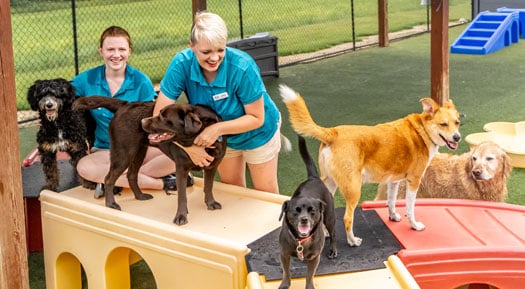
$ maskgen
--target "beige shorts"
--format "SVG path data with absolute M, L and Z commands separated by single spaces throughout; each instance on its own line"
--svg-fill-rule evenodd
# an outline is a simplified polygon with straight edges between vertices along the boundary
M 267 162 L 271 160 L 276 157 L 279 153 L 281 148 L 281 136 L 279 128 L 275 133 L 273 137 L 265 144 L 257 148 L 249 150 L 241 150 L 233 149 L 228 147 L 225 154 L 224 158 L 238 157 L 242 155 L 245 161 L 250 164 L 259 164 Z

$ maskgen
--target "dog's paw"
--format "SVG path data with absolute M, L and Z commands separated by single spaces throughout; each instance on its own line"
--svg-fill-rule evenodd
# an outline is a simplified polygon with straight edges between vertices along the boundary
M 415 222 L 411 222 L 411 226 L 413 230 L 420 231 L 424 230 L 425 229 L 425 225 L 423 223 L 414 221 Z
M 353 236 L 355 237 L 351 238 L 347 238 L 347 241 L 349 245 L 353 247 L 356 246 L 356 247 L 361 245 L 362 243 L 362 239 L 358 237 Z
M 398 213 L 392 213 L 394 214 L 390 214 L 389 219 L 391 221 L 400 222 L 401 220 L 401 215 Z
M 337 257 L 338 253 L 336 249 L 331 249 L 328 254 L 328 258 L 331 259 L 333 259 Z
M 218 202 L 216 201 L 214 201 L 207 204 L 208 211 L 209 210 L 215 210 L 222 209 L 222 205 Z
M 180 225 L 178 226 L 184 225 L 188 223 L 187 215 L 183 214 L 177 214 L 175 217 L 173 222 L 177 225 Z
M 144 193 L 141 194 L 136 196 L 136 199 L 139 200 L 148 200 L 153 198 L 153 195 Z
M 50 184 L 42 186 L 41 190 L 48 190 L 56 192 L 58 192 L 58 186 L 56 185 L 51 185 Z
M 106 204 L 107 207 L 112 208 L 117 210 L 121 210 L 120 204 L 119 206 L 116 202 L 112 202 L 114 203 Z
M 280 289 L 287 289 L 289 288 L 291 284 L 290 280 L 284 281 L 286 280 L 283 280 L 280 285 L 279 288 Z

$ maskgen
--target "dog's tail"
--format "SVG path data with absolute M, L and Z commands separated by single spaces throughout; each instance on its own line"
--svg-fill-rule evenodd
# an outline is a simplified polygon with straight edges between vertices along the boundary
M 282 99 L 286 106 L 289 112 L 291 125 L 295 131 L 302 135 L 313 137 L 326 144 L 330 144 L 336 136 L 337 132 L 333 129 L 321 127 L 314 122 L 304 100 L 299 93 L 297 93 L 286 85 L 280 85 L 279 89 Z
M 81 97 L 75 100 L 72 107 L 76 110 L 81 109 L 92 109 L 102 107 L 106 108 L 112 112 L 116 112 L 119 108 L 128 103 L 125 101 L 113 98 L 100 96 L 90 96 L 88 97 Z
M 305 164 L 307 171 L 308 178 L 309 177 L 317 177 L 319 176 L 314 162 L 308 151 L 305 139 L 300 135 L 298 135 L 298 141 L 300 154 Z

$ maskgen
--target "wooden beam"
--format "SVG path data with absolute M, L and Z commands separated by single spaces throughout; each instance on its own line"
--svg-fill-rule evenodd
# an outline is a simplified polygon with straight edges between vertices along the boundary
M 378 43 L 379 47 L 385 47 L 389 46 L 388 27 L 388 0 L 378 0 Z
M 197 12 L 206 10 L 207 8 L 207 4 L 206 0 L 192 0 L 192 15 L 194 16 Z
M 431 0 L 431 98 L 441 105 L 449 99 L 449 44 L 448 40 L 449 0 Z
M 0 224 L 0 288 L 21 289 L 29 289 L 29 281 L 27 255 L 27 250 L 21 174 L 20 152 L 19 147 L 17 117 L 16 97 L 12 35 L 12 31 L 9 0 L 0 0 L 0 98 L 1 102 L 0 113 L 4 122 L 0 126 L 0 174 L 0 212 L 2 212 L 2 220 Z

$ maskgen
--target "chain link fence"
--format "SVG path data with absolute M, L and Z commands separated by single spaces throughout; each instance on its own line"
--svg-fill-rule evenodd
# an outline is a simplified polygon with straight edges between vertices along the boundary
M 192 22 L 192 1 L 180 0 L 11 0 L 11 11 L 13 31 L 13 46 L 15 58 L 15 72 L 17 92 L 17 105 L 19 110 L 28 109 L 25 95 L 29 87 L 35 80 L 60 77 L 70 79 L 81 71 L 102 64 L 97 51 L 100 34 L 107 26 L 118 25 L 128 30 L 132 37 L 133 49 L 129 63 L 143 71 L 156 83 L 160 82 L 173 55 L 188 46 L 189 35 Z M 227 23 L 229 30 L 229 40 L 243 39 L 264 31 L 278 37 L 279 56 L 298 55 L 316 51 L 344 43 L 354 43 L 364 36 L 378 34 L 378 14 L 377 1 L 369 0 L 256 0 L 208 0 L 206 9 L 221 15 Z M 416 25 L 426 25 L 428 21 L 428 6 L 422 6 L 419 0 L 389 0 L 389 31 L 408 29 Z M 471 0 L 450 0 L 450 20 L 462 18 L 469 19 L 471 14 Z M 293 59 L 286 64 L 294 63 L 302 59 Z

